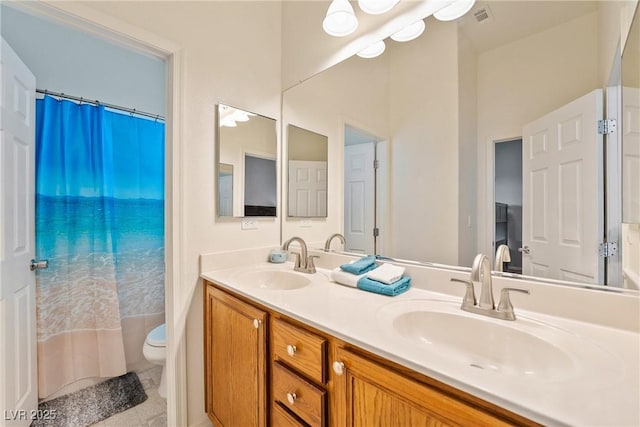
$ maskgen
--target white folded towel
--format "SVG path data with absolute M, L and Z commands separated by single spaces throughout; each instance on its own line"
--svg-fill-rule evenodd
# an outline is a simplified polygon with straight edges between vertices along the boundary
M 359 279 L 366 275 L 366 273 L 361 275 L 357 275 L 344 271 L 338 268 L 332 270 L 330 276 L 333 281 L 340 284 L 347 286 L 353 287 L 357 287 L 357 283 Z
M 392 284 L 400 279 L 403 275 L 405 271 L 404 267 L 397 266 L 392 264 L 385 263 L 374 269 L 364 274 L 370 279 L 387 284 Z

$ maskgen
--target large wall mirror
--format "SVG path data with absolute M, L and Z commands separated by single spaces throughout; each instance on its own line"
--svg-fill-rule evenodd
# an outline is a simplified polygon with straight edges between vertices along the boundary
M 218 153 L 216 169 L 218 217 L 271 217 L 276 216 L 277 194 L 277 143 L 276 120 L 226 105 L 219 104 L 217 110 Z
M 327 217 L 327 191 L 328 137 L 294 125 L 287 125 L 287 176 L 288 184 L 287 188 L 288 212 L 288 217 L 319 218 Z
M 636 288 L 640 288 L 640 16 L 640 11 L 636 10 L 622 56 L 622 110 L 621 119 L 622 153 L 622 228 L 621 232 L 622 250 L 622 268 L 623 280 Z
M 516 274 L 563 281 L 633 287 L 632 282 L 623 282 L 621 273 L 608 280 L 606 255 L 619 258 L 629 248 L 604 253 L 602 237 L 610 227 L 621 228 L 621 220 L 612 225 L 605 223 L 604 175 L 638 177 L 638 164 L 628 160 L 624 171 L 605 168 L 603 154 L 607 136 L 598 133 L 597 121 L 603 118 L 604 96 L 621 34 L 620 15 L 629 2 L 585 1 L 479 1 L 471 12 L 485 8 L 483 23 L 470 13 L 457 22 L 442 22 L 426 17 L 426 31 L 417 39 L 402 44 L 386 39 L 386 52 L 375 59 L 352 57 L 285 91 L 283 99 L 283 121 L 313 123 L 314 129 L 328 135 L 332 162 L 328 172 L 338 180 L 335 188 L 330 184 L 329 226 L 348 235 L 346 212 L 351 208 L 345 178 L 353 130 L 372 141 L 374 161 L 368 169 L 372 203 L 357 218 L 373 217 L 373 225 L 362 226 L 362 238 L 372 241 L 360 246 L 389 257 L 457 266 L 469 266 L 478 251 L 493 256 L 499 243 L 507 245 L 513 261 L 503 266 Z M 626 192 L 607 195 L 614 204 L 628 203 Z M 310 232 L 311 240 L 321 240 Z

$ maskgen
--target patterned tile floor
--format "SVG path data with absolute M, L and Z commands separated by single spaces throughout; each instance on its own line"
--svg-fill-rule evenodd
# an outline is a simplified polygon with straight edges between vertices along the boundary
M 139 405 L 117 414 L 93 425 L 93 427 L 167 427 L 166 400 L 159 396 L 158 389 L 162 368 L 161 366 L 155 366 L 146 370 L 137 373 L 140 380 L 148 397 L 146 401 Z

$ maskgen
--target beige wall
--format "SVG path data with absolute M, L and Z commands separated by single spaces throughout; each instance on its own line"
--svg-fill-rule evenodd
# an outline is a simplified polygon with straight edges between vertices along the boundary
M 182 281 L 174 284 L 174 292 L 180 294 L 177 299 L 190 303 L 185 312 L 175 313 L 175 318 L 180 319 L 188 313 L 185 337 L 178 328 L 178 340 L 187 346 L 188 425 L 194 425 L 206 420 L 203 393 L 202 298 L 197 259 L 201 253 L 280 244 L 280 224 L 276 219 L 258 220 L 258 230 L 241 231 L 239 220 L 217 221 L 215 216 L 214 163 L 215 131 L 215 106 L 219 103 L 232 105 L 280 120 L 281 41 L 280 37 L 281 17 L 280 3 L 259 1 L 251 2 L 87 2 L 89 6 L 172 41 L 182 47 L 184 56 L 183 73 L 184 107 L 182 140 L 178 142 L 182 152 L 182 188 L 180 192 L 183 227 L 181 231 L 184 250 L 175 261 L 182 264 Z
M 477 150 L 477 55 L 473 50 L 468 39 L 459 34 L 458 46 L 459 76 L 458 74 L 459 86 L 458 96 L 459 100 L 459 208 L 458 227 L 459 231 L 458 242 L 458 265 L 471 266 L 477 251 L 476 247 L 477 217 L 477 167 L 476 162 Z
M 390 76 L 391 178 L 390 204 L 391 208 L 391 256 L 407 259 L 457 264 L 458 258 L 458 187 L 459 183 L 458 112 L 458 65 L 457 30 L 455 24 L 430 20 L 425 36 L 404 44 L 396 44 L 390 54 Z

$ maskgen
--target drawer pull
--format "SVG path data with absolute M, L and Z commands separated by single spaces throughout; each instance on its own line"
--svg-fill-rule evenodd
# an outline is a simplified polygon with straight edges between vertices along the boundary
M 287 401 L 292 405 L 294 404 L 297 397 L 295 392 L 290 392 L 286 394 Z
M 294 356 L 297 350 L 296 346 L 294 345 L 287 345 L 286 350 L 287 348 L 287 354 L 290 356 Z
M 335 373 L 336 374 L 340 376 L 344 373 L 344 363 L 341 361 L 334 361 L 332 365 L 333 370 Z

